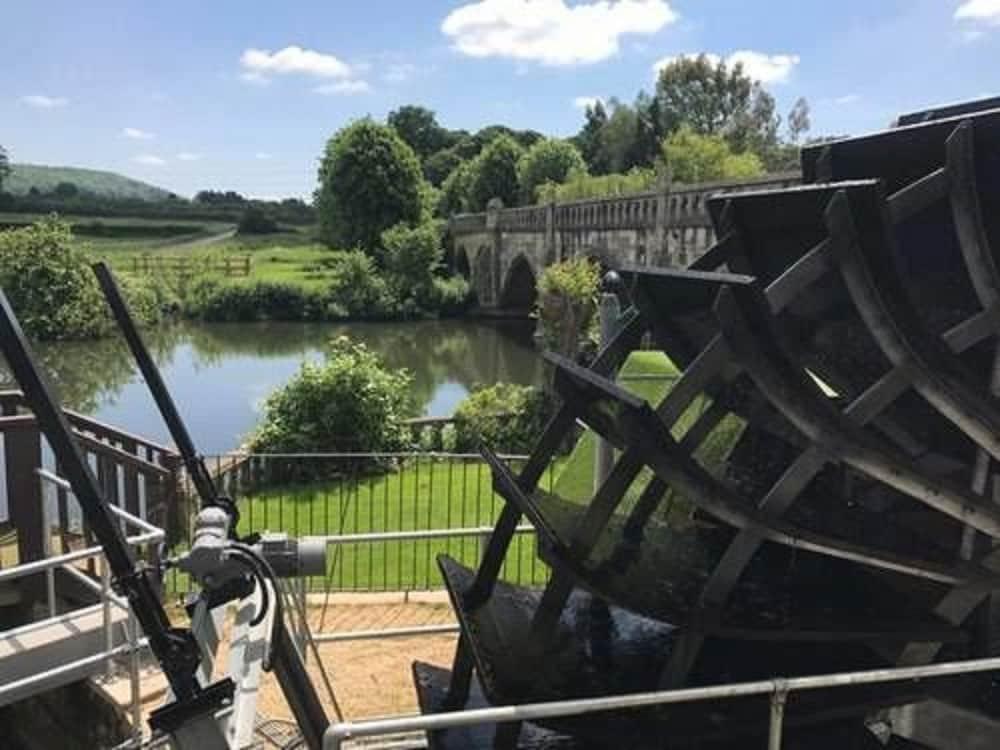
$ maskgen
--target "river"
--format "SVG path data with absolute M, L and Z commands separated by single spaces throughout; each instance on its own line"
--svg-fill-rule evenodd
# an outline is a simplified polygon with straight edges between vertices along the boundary
M 476 384 L 490 384 L 501 381 L 529 384 L 541 381 L 541 361 L 531 341 L 532 324 L 527 321 L 492 322 L 453 320 L 398 323 L 303 324 L 291 323 L 217 324 L 184 323 L 144 332 L 147 343 L 200 451 L 210 455 L 236 449 L 257 424 L 265 397 L 276 387 L 287 381 L 306 360 L 321 361 L 326 341 L 343 334 L 362 342 L 380 354 L 389 366 L 409 368 L 414 378 L 411 393 L 415 416 L 447 416 Z M 121 337 L 117 336 L 97 341 L 43 343 L 34 348 L 66 405 L 143 437 L 169 443 L 167 431 Z

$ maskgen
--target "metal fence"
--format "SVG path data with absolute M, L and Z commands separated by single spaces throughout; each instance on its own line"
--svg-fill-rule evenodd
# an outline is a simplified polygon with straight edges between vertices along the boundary
M 295 535 L 331 538 L 327 574 L 306 580 L 307 591 L 377 592 L 439 589 L 443 585 L 434 558 L 443 552 L 470 566 L 477 566 L 485 539 L 492 530 L 504 501 L 493 491 L 490 471 L 478 454 L 436 453 L 342 453 L 334 454 L 215 455 L 206 460 L 221 489 L 237 502 L 241 514 L 240 533 L 271 531 Z M 501 577 L 507 581 L 540 586 L 548 579 L 548 569 L 538 558 L 534 533 L 528 528 L 518 534 L 507 557 Z M 173 570 L 166 581 L 168 592 L 179 594 L 191 590 L 190 580 Z M 557 469 L 551 466 L 539 486 L 551 492 Z M 522 456 L 505 457 L 516 470 L 526 458 Z

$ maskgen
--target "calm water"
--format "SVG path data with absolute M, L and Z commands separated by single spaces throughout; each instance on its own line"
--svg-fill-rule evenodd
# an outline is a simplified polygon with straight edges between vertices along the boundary
M 348 335 L 376 350 L 391 367 L 407 367 L 414 376 L 412 391 L 415 415 L 448 416 L 474 385 L 502 381 L 530 384 L 541 379 L 540 360 L 531 342 L 532 325 L 525 321 L 490 323 L 467 321 L 430 321 L 407 323 L 308 324 L 269 323 L 251 324 L 184 324 L 145 334 L 147 342 L 200 451 L 210 455 L 236 448 L 257 423 L 265 396 L 297 371 L 304 360 L 322 360 L 324 343 L 339 335 Z M 169 443 L 167 432 L 122 340 L 116 338 L 92 342 L 73 342 L 38 345 L 36 349 L 66 405 L 143 436 Z

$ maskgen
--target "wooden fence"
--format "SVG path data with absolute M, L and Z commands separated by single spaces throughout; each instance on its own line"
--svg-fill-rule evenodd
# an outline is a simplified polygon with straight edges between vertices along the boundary
M 127 269 L 136 274 L 165 274 L 175 277 L 187 277 L 207 273 L 218 273 L 232 277 L 248 277 L 251 272 L 252 264 L 251 255 L 198 256 L 182 255 L 143 254 L 132 256 L 128 261 Z

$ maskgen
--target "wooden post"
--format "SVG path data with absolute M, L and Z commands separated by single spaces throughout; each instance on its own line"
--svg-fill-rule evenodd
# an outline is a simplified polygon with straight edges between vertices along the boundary
M 44 527 L 41 484 L 36 470 L 42 465 L 41 434 L 37 426 L 33 424 L 4 432 L 4 448 L 9 519 L 17 532 L 19 564 L 44 558 L 46 546 L 44 536 L 48 532 Z M 44 577 L 32 576 L 21 591 L 29 601 L 40 601 L 45 594 Z

